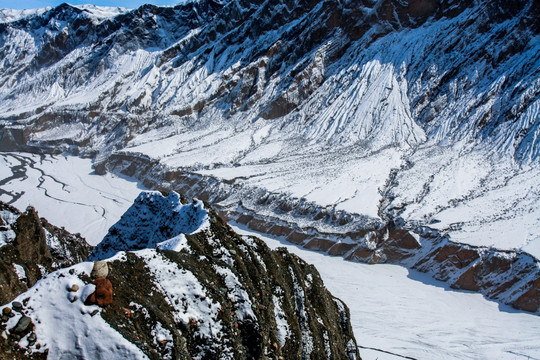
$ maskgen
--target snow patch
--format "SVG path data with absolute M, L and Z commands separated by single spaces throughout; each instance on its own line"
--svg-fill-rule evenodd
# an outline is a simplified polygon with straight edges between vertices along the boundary
M 13 264 L 14 268 L 17 275 L 19 279 L 20 280 L 25 282 L 27 279 L 27 277 L 24 269 L 21 265 L 14 263 Z
M 36 283 L 33 287 L 14 300 L 25 304 L 23 313 L 31 318 L 35 326 L 35 333 L 41 348 L 37 349 L 35 345 L 29 348 L 34 352 L 41 352 L 48 351 L 48 357 L 58 359 L 65 358 L 112 359 L 122 358 L 137 359 L 147 359 L 146 355 L 134 345 L 128 341 L 102 319 L 100 313 L 101 309 L 97 306 L 85 306 L 83 302 L 86 294 L 94 291 L 90 286 L 86 286 L 77 276 L 83 274 L 89 276 L 93 263 L 84 262 L 66 269 L 59 270 L 50 274 Z M 7 324 L 8 331 L 14 327 L 23 314 L 15 313 L 16 316 L 10 319 Z M 78 285 L 80 289 L 76 293 L 71 293 L 66 290 L 74 284 Z M 23 338 L 19 344 L 28 345 Z M 77 296 L 77 301 L 72 297 Z

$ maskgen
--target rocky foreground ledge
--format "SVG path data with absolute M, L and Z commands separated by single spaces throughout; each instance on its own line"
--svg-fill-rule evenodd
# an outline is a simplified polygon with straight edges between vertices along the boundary
M 1 324 L 0 353 L 11 359 L 26 358 L 189 359 L 360 359 L 350 323 L 348 307 L 326 290 L 315 268 L 283 249 L 272 251 L 259 238 L 238 236 L 202 201 L 187 202 L 173 192 L 164 197 L 160 192 L 142 193 L 89 258 L 95 260 L 105 258 L 111 270 L 107 278 L 115 289 L 112 304 L 102 307 L 85 301 L 92 294 L 97 294 L 96 281 L 91 284 L 92 262 L 83 262 L 42 275 L 42 279 L 27 290 L 23 287 L 17 288 L 16 283 L 25 281 L 21 272 L 10 283 L 14 290 L 7 300 Z M 19 213 L 12 208 L 2 211 L 4 244 L 0 250 L 15 245 L 25 228 L 19 219 L 35 212 Z M 46 237 L 35 236 L 29 244 L 47 253 Z M 7 267 L 18 268 L 10 258 L 2 258 Z M 78 242 L 66 241 L 75 247 L 88 248 Z M 35 266 L 41 268 L 40 259 L 34 259 Z M 43 232 L 36 224 L 37 233 Z

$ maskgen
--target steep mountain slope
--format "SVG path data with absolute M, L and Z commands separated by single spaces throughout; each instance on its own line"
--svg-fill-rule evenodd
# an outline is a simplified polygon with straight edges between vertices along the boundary
M 323 1 L 199 1 L 171 8 L 147 6 L 111 17 L 92 15 L 92 11 L 65 5 L 0 25 L 0 119 L 0 150 L 69 151 L 95 157 L 97 171 L 115 170 L 140 177 L 151 187 L 173 189 L 214 202 L 224 214 L 251 227 L 281 235 L 311 247 L 371 262 L 395 261 L 439 273 L 419 265 L 434 248 L 444 249 L 447 239 L 476 246 L 482 253 L 523 250 L 532 254 L 532 265 L 540 255 L 540 169 L 538 165 L 540 92 L 539 1 L 532 0 L 508 2 L 452 1 Z M 382 247 L 393 247 L 385 233 L 392 228 L 408 231 L 418 239 L 419 248 L 400 250 L 416 261 L 375 254 Z M 534 289 L 534 264 L 520 295 Z M 473 289 L 483 280 L 472 269 Z M 509 281 L 523 280 L 523 274 L 513 273 Z M 452 279 L 464 275 L 454 269 Z M 515 294 L 502 301 L 515 302 Z M 356 256 L 367 248 L 372 253 Z
M 91 255 L 95 260 L 116 254 L 107 260 L 112 270 L 108 278 L 114 286 L 113 303 L 105 308 L 85 304 L 85 298 L 96 289 L 89 281 L 92 262 L 84 262 L 50 274 L 16 299 L 23 306 L 1 326 L 5 328 L 7 341 L 0 344 L 2 349 L 22 347 L 21 357 L 75 358 L 146 359 L 258 359 L 269 358 L 320 359 L 325 358 L 360 359 L 352 331 L 347 307 L 326 290 L 315 268 L 284 249 L 270 250 L 259 238 L 239 236 L 200 201 L 182 205 L 179 194 L 171 193 L 167 196 L 155 192 L 141 194 L 133 205 L 113 228 L 102 245 L 97 247 Z M 35 329 L 22 332 L 17 329 L 24 318 L 29 318 Z M 20 352 L 13 352 L 9 357 L 18 356 Z M 17 309 L 13 301 L 8 307 Z

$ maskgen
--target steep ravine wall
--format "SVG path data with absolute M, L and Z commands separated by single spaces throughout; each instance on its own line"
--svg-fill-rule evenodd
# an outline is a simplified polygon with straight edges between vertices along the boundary
M 437 280 L 448 282 L 452 288 L 480 292 L 486 297 L 522 310 L 540 314 L 540 261 L 526 252 L 506 251 L 485 247 L 479 247 L 453 242 L 448 235 L 427 227 L 411 228 L 393 219 L 383 221 L 324 207 L 298 199 L 292 199 L 282 194 L 270 193 L 263 189 L 256 189 L 232 182 L 222 181 L 216 178 L 167 168 L 151 159 L 126 153 L 116 153 L 96 164 L 96 172 L 101 173 L 108 171 L 119 172 L 139 179 L 149 188 L 180 191 L 190 197 L 197 197 L 213 204 L 223 218 L 256 231 L 281 238 L 309 249 L 325 252 L 331 255 L 344 257 L 349 260 L 373 264 L 382 263 L 398 264 L 430 274 Z

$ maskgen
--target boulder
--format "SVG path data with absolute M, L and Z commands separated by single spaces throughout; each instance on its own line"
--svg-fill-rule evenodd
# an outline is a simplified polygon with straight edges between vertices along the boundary
M 96 261 L 91 272 L 91 277 L 94 279 L 102 278 L 106 278 L 108 276 L 109 272 L 108 265 L 106 261 Z
M 10 333 L 20 335 L 22 335 L 27 333 L 33 328 L 33 324 L 31 318 L 26 316 L 22 316 L 19 320 L 15 326 L 15 327 L 10 330 Z

